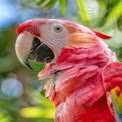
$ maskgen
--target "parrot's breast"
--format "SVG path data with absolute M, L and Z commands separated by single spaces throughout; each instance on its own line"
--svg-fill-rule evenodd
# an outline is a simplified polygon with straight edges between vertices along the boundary
M 70 48 L 64 48 L 57 60 L 55 65 L 49 65 L 49 70 L 48 71 L 50 75 L 52 73 L 53 77 L 45 86 L 46 92 L 46 96 L 48 96 L 50 100 L 54 102 L 57 109 L 56 116 L 56 122 L 79 122 L 79 120 L 83 120 L 83 122 L 95 122 L 96 120 L 100 122 L 113 122 L 114 118 L 111 114 L 107 105 L 107 102 L 103 85 L 102 80 L 102 71 L 105 66 L 109 63 L 111 62 L 111 58 L 113 55 L 111 51 L 106 49 L 104 50 L 99 47 L 93 46 L 95 47 L 87 48 L 78 48 L 74 47 Z M 60 71 L 55 75 L 53 71 Z M 87 114 L 89 117 L 91 118 L 87 118 Z M 73 116 L 70 119 L 69 116 Z M 95 115 L 98 114 L 98 116 Z M 48 65 L 47 68 L 48 70 Z M 41 72 L 40 75 L 41 77 Z

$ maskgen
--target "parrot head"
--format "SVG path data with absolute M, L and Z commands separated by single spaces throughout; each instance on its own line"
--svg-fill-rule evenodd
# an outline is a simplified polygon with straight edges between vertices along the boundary
M 26 21 L 19 25 L 19 26 L 16 31 L 18 37 L 16 41 L 15 47 L 16 53 L 20 62 L 29 68 L 32 69 L 30 65 L 29 64 L 29 59 L 37 62 L 41 62 L 46 64 L 55 63 L 57 58 L 60 54 L 63 48 L 72 48 L 72 46 L 79 47 L 89 47 L 94 46 L 99 44 L 98 40 L 101 38 L 105 39 L 109 39 L 110 37 L 106 35 L 100 33 L 78 24 L 73 23 L 68 21 L 55 19 L 42 19 L 36 18 L 38 19 L 34 19 Z

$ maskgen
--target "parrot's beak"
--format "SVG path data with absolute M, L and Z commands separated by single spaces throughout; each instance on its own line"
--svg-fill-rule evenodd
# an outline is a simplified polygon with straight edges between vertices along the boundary
M 38 62 L 49 63 L 53 60 L 55 56 L 54 57 L 54 52 L 46 45 L 42 42 L 41 43 L 40 39 L 31 34 L 27 32 L 22 32 L 24 33 L 19 34 L 17 39 L 16 41 L 15 48 L 17 56 L 21 63 L 30 69 L 32 69 L 32 67 L 30 65 L 28 60 L 30 59 L 31 60 Z

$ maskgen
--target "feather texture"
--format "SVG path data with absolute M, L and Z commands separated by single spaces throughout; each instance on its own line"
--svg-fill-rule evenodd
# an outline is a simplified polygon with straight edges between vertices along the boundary
M 106 92 L 108 95 L 109 91 L 111 91 L 111 101 L 110 101 L 113 106 L 115 112 L 114 113 L 118 121 L 122 121 L 122 63 L 120 62 L 115 62 L 108 64 L 105 68 L 103 72 L 103 83 L 105 87 Z M 112 109 L 111 106 L 110 109 Z
M 55 103 L 56 110 L 57 109 L 55 122 L 108 122 L 113 122 L 116 120 L 115 119 L 110 112 L 107 103 L 107 99 L 106 99 L 104 87 L 102 81 L 102 71 L 103 69 L 107 64 L 111 62 L 111 58 L 113 54 L 110 50 L 105 48 L 101 50 L 102 47 L 98 46 L 88 47 L 90 48 L 82 47 L 78 47 L 64 48 L 61 53 L 56 62 L 56 64 L 51 68 L 55 71 L 60 71 L 60 74 L 57 79 L 53 79 L 53 81 L 49 81 L 46 85 L 45 87 L 46 91 L 46 95 Z M 39 77 L 41 74 L 40 72 Z M 54 75 L 56 74 L 51 74 Z
M 81 25 L 67 21 L 63 20 L 51 19 L 39 19 L 35 19 L 29 20 L 23 23 L 18 27 L 16 31 L 19 37 L 16 44 L 17 53 L 20 61 L 27 66 L 29 66 L 28 61 L 29 56 L 32 51 L 32 47 L 35 40 L 33 38 L 38 38 L 38 41 L 48 47 L 54 53 L 54 57 L 50 63 L 44 62 L 46 65 L 45 69 L 41 71 L 38 75 L 40 80 L 46 78 L 51 78 L 44 87 L 46 91 L 46 95 L 50 100 L 54 102 L 56 109 L 55 122 L 113 122 L 118 121 L 116 122 L 122 121 L 122 63 L 117 62 L 115 53 L 111 51 L 105 43 L 100 39 L 110 39 L 111 37 L 100 33 Z M 33 60 L 40 61 L 46 56 L 41 56 L 41 52 L 37 46 L 36 51 L 38 50 L 39 53 L 33 54 Z M 20 47 L 18 51 L 18 45 L 24 49 L 24 54 Z M 24 45 L 29 41 L 28 46 Z M 30 40 L 27 39 L 31 36 L 32 37 Z M 49 59 L 50 55 L 45 58 Z M 39 59 L 41 60 L 37 60 L 37 56 Z M 27 36 L 28 38 L 23 38 Z

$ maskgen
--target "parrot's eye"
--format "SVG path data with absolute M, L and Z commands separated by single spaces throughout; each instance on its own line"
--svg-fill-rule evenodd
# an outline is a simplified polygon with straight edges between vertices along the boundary
M 61 25 L 54 25 L 53 29 L 54 29 L 55 32 L 62 32 L 63 28 L 62 29 Z

